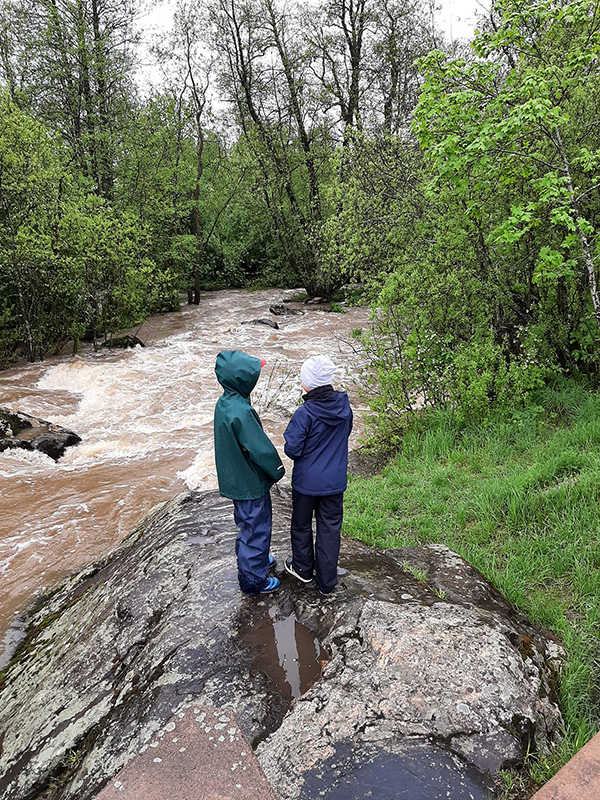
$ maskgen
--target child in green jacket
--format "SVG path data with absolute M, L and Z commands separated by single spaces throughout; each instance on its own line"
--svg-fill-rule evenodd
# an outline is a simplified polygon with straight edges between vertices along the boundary
M 277 451 L 263 430 L 259 417 L 250 402 L 250 395 L 258 380 L 263 362 L 240 351 L 220 351 L 216 359 L 215 374 L 224 391 L 215 406 L 214 423 L 215 458 L 220 494 L 233 500 L 235 521 L 238 528 L 236 551 L 240 589 L 247 594 L 275 591 L 279 586 L 279 579 L 267 576 L 267 571 L 274 561 L 269 555 L 272 521 L 270 487 L 283 476 L 285 471 Z

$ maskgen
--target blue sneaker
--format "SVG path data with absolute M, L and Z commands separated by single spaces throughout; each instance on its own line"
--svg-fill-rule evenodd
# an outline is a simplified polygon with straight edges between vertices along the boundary
M 276 559 L 271 555 L 269 555 L 268 568 L 269 569 L 270 569 L 276 566 Z
M 260 593 L 268 593 L 276 591 L 280 585 L 280 581 L 275 577 L 269 577 L 266 581 L 265 585 L 260 591 Z

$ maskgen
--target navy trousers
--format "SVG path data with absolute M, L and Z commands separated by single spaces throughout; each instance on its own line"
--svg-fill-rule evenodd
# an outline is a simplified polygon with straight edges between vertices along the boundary
M 271 495 L 267 492 L 264 496 L 257 499 L 247 500 L 234 500 L 234 519 L 238 529 L 235 547 L 238 567 L 238 578 L 241 590 L 249 594 L 257 594 L 266 584 L 271 537 L 272 521 Z
M 337 583 L 337 567 L 340 547 L 341 531 L 343 516 L 343 493 L 320 496 L 305 495 L 293 489 L 293 500 L 291 530 L 292 556 L 294 569 L 303 577 L 311 578 L 314 572 L 317 583 L 322 592 L 327 593 L 333 591 Z M 312 522 L 313 512 L 316 520 L 316 538 L 313 546 Z

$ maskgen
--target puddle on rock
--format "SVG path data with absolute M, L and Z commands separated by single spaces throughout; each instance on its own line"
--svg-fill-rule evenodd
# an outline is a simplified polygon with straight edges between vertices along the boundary
M 401 603 L 412 600 L 430 604 L 440 600 L 426 583 L 418 580 L 408 572 L 393 558 L 385 552 L 374 551 L 359 542 L 347 541 L 340 555 L 340 566 L 347 572 L 353 583 L 360 587 L 361 591 L 368 597 L 394 603 Z
M 314 632 L 297 620 L 293 613 L 278 620 L 276 606 L 271 606 L 253 620 L 253 624 L 249 625 L 243 630 L 241 638 L 244 645 L 251 651 L 253 668 L 266 674 L 279 694 L 290 703 L 304 694 L 320 678 L 322 667 L 328 656 Z

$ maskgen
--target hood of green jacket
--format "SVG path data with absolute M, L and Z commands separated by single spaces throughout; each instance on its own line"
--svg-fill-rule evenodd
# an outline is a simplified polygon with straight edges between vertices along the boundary
M 260 375 L 261 363 L 259 359 L 237 350 L 221 351 L 217 356 L 215 368 L 216 377 L 223 388 L 239 394 L 244 397 L 249 397 L 257 382 Z

